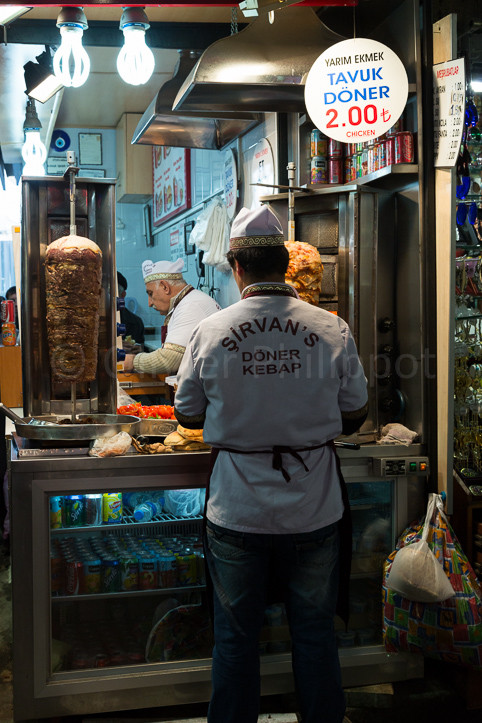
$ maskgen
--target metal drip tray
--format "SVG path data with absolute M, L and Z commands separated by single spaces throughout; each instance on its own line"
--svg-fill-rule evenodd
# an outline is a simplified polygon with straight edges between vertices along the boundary
M 75 441 L 69 442 L 69 447 L 60 447 L 58 441 L 42 441 L 21 437 L 14 433 L 12 437 L 17 453 L 18 458 L 46 458 L 76 456 L 87 456 L 90 448 L 90 441 Z

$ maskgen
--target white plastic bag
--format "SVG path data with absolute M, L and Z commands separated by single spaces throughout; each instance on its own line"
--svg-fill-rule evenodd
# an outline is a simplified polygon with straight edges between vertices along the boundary
M 427 542 L 429 527 L 436 505 L 442 505 L 440 495 L 430 494 L 422 535 L 421 539 L 402 548 L 395 555 L 387 582 L 387 586 L 409 600 L 419 602 L 443 602 L 455 594 L 449 579 L 440 563 L 431 550 Z
M 96 438 L 89 451 L 90 456 L 102 457 L 119 456 L 125 454 L 130 448 L 132 440 L 131 436 L 126 431 L 122 431 L 109 438 Z
M 164 506 L 167 511 L 176 516 L 181 517 L 193 517 L 198 515 L 202 512 L 200 494 L 200 489 L 182 489 L 180 490 L 166 490 L 165 495 L 165 501 Z

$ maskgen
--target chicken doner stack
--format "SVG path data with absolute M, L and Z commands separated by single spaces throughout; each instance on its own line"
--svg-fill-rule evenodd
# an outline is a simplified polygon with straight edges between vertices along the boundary
M 286 282 L 294 287 L 297 291 L 301 299 L 313 305 L 318 305 L 320 296 L 323 274 L 323 267 L 318 249 L 308 243 L 296 241 L 286 241 L 285 245 L 289 252 L 289 263 L 285 278 Z
M 61 382 L 81 382 L 90 381 L 96 378 L 99 322 L 99 306 L 101 291 L 102 269 L 102 253 L 100 248 L 92 241 L 84 237 L 69 235 L 52 242 L 47 248 L 45 263 L 46 285 L 47 329 L 50 362 L 53 380 Z

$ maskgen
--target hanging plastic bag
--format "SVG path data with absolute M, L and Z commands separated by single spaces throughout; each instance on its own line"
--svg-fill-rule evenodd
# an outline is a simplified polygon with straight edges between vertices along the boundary
M 421 539 L 400 549 L 396 554 L 387 581 L 388 586 L 393 590 L 399 593 L 409 600 L 421 602 L 442 602 L 455 594 L 449 579 L 445 573 L 441 563 L 434 554 L 427 543 L 430 524 L 434 513 L 436 502 L 441 499 L 438 495 L 430 494 L 429 501 Z
M 180 490 L 166 490 L 165 495 L 165 501 L 164 506 L 167 511 L 178 517 L 194 517 L 200 515 L 201 509 L 200 489 L 182 489 Z
M 408 599 L 389 587 L 394 560 L 401 550 L 421 539 L 424 527 L 422 521 L 407 528 L 400 537 L 396 548 L 385 561 L 383 587 L 383 636 L 386 652 L 406 651 L 420 654 L 433 659 L 482 671 L 482 590 L 475 574 L 460 544 L 443 511 L 441 497 L 437 496 L 434 514 L 430 521 L 427 541 L 433 552 L 441 563 L 455 594 L 441 602 L 419 602 Z

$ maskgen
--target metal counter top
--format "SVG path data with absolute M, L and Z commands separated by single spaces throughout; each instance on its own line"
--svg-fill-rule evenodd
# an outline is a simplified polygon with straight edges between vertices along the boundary
M 11 453 L 11 462 L 12 468 L 23 473 L 34 473 L 40 471 L 50 473 L 64 473 L 68 471 L 75 472 L 76 477 L 85 472 L 89 474 L 120 470 L 125 477 L 126 473 L 139 474 L 144 471 L 151 475 L 157 471 L 162 475 L 181 470 L 188 472 L 208 473 L 210 458 L 210 452 L 186 452 L 146 455 L 131 453 L 117 457 L 97 458 L 83 454 L 60 457 L 18 457 L 17 448 L 13 442 Z M 369 444 L 360 446 L 360 450 L 338 449 L 338 453 L 344 467 L 357 468 L 361 474 L 370 473 L 371 460 L 375 458 L 420 456 L 426 453 L 425 446 L 421 444 L 403 445 L 390 445 Z

